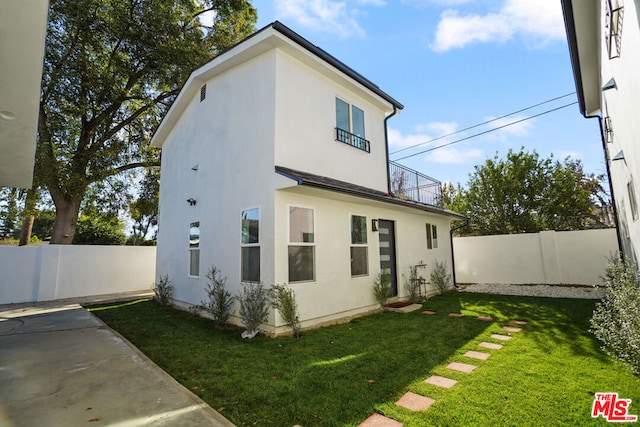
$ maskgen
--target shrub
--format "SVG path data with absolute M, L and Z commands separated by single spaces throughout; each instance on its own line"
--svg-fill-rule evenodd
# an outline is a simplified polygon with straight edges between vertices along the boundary
M 284 285 L 276 285 L 272 287 L 273 297 L 272 304 L 274 308 L 278 310 L 283 319 L 289 327 L 291 327 L 293 334 L 297 339 L 300 335 L 300 325 L 299 316 L 295 293 L 293 289 L 289 288 Z
M 226 277 L 222 279 L 221 270 L 215 266 L 211 266 L 206 275 L 208 282 L 206 291 L 208 296 L 208 301 L 202 301 L 199 308 L 211 314 L 215 323 L 220 326 L 226 324 L 229 320 L 234 299 L 230 292 L 225 289 Z
M 243 324 L 247 330 L 241 334 L 243 338 L 252 338 L 257 335 L 259 326 L 266 321 L 269 311 L 269 292 L 262 283 L 242 283 L 243 288 L 239 297 L 240 307 L 239 313 Z
M 424 278 L 418 272 L 418 268 L 424 266 L 422 263 L 417 265 L 409 265 L 409 277 L 408 281 L 405 276 L 405 288 L 407 292 L 408 298 L 411 303 L 416 303 L 420 302 L 421 298 L 421 286 L 424 280 Z
M 160 281 L 154 284 L 154 288 L 155 298 L 160 304 L 168 306 L 173 294 L 173 287 L 172 283 L 169 278 L 167 274 L 163 276 L 160 276 Z
M 591 320 L 592 332 L 603 344 L 603 349 L 610 355 L 618 359 L 630 367 L 633 373 L 640 376 L 640 276 L 637 270 L 637 266 L 619 257 L 609 258 L 609 262 L 604 279 L 605 296 L 596 306 Z
M 391 292 L 391 278 L 389 269 L 385 269 L 380 272 L 374 282 L 373 291 L 376 301 L 382 306 L 384 306 Z
M 430 275 L 430 282 L 434 285 L 441 295 L 445 293 L 451 285 L 451 276 L 448 270 L 446 261 L 440 262 L 437 260 L 435 260 L 433 269 Z

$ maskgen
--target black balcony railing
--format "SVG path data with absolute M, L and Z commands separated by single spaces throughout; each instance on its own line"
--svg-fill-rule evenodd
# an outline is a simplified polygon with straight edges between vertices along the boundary
M 606 4 L 605 33 L 607 49 L 608 49 L 609 59 L 617 58 L 620 56 L 621 44 L 621 37 L 624 11 L 624 7 L 622 4 L 622 0 L 607 0 Z
M 339 128 L 335 128 L 336 132 L 336 141 L 344 143 L 359 149 L 370 153 L 370 142 L 367 140 L 361 137 Z
M 434 206 L 442 207 L 441 186 L 441 182 L 423 174 L 392 161 L 389 161 L 389 168 L 391 183 L 391 189 L 395 196 L 409 200 L 413 200 L 422 203 Z

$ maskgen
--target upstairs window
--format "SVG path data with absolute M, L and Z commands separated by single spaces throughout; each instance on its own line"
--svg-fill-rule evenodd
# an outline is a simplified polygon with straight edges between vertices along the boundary
M 189 276 L 194 277 L 199 277 L 200 246 L 200 221 L 196 222 L 190 223 L 189 240 Z
M 370 153 L 370 146 L 369 141 L 365 139 L 364 111 L 359 108 L 340 99 L 336 97 L 336 140 Z
M 256 208 L 242 211 L 241 251 L 241 282 L 260 282 L 260 252 L 259 235 L 260 213 L 259 208 Z

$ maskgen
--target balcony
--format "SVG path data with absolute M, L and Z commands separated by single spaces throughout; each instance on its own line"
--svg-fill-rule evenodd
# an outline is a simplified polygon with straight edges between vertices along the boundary
M 441 193 L 441 182 L 423 174 L 392 161 L 389 161 L 389 170 L 391 182 L 391 190 L 396 197 L 438 207 L 443 207 Z
M 370 151 L 370 142 L 367 140 L 361 137 L 339 128 L 335 128 L 336 132 L 336 141 L 341 142 L 369 153 Z

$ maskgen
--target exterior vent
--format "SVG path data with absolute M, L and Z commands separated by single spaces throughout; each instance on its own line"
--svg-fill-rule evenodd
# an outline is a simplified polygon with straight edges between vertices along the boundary
M 202 86 L 200 90 L 200 102 L 202 102 L 206 97 L 206 84 Z

